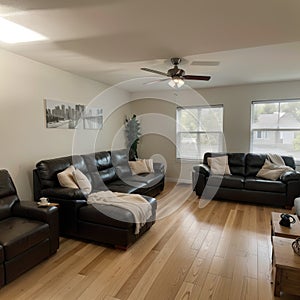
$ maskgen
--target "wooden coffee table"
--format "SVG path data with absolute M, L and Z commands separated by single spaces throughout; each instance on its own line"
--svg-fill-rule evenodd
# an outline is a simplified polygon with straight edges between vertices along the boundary
M 298 237 L 300 237 L 300 223 L 298 217 L 295 215 L 292 216 L 296 219 L 296 223 L 292 224 L 290 228 L 286 227 L 280 225 L 279 222 L 281 219 L 280 215 L 282 213 L 272 212 L 272 217 L 271 221 L 272 225 L 272 235 L 282 237 L 295 239 Z
M 300 256 L 295 253 L 291 245 L 294 239 L 285 238 L 273 236 L 273 240 L 274 260 L 276 269 L 274 295 L 279 297 L 281 291 L 291 294 L 296 295 L 300 295 Z

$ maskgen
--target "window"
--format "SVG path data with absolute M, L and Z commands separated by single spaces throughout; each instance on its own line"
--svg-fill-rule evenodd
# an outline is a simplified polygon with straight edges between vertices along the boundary
M 184 159 L 202 159 L 205 152 L 219 152 L 223 151 L 223 105 L 217 105 L 215 106 L 182 107 L 178 107 L 176 111 L 176 152 L 177 158 Z
M 298 161 L 300 161 L 300 99 L 296 99 L 292 100 L 260 101 L 252 101 L 251 134 L 251 151 L 258 153 L 275 153 L 283 155 L 291 155 Z

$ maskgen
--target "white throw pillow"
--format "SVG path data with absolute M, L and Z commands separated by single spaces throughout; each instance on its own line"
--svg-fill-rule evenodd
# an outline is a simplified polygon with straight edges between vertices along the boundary
M 86 176 L 78 169 L 75 169 L 73 172 L 73 177 L 75 181 L 79 187 L 82 191 L 83 192 L 89 194 L 91 193 L 92 187 L 90 182 Z
M 153 163 L 153 159 L 138 159 L 138 161 L 142 160 L 145 163 L 149 173 L 154 173 Z
M 59 182 L 62 187 L 64 187 L 78 189 L 78 186 L 74 180 L 73 175 L 73 171 L 74 173 L 75 169 L 73 165 L 70 166 L 62 172 L 58 173 L 57 176 Z
M 286 172 L 291 170 L 291 168 L 285 165 L 279 166 L 272 163 L 268 160 L 266 159 L 264 164 L 257 174 L 256 177 L 260 177 L 265 179 L 274 180 L 274 181 L 278 179 L 280 176 Z
M 210 157 L 206 160 L 208 160 L 208 164 L 211 169 L 211 173 L 215 175 L 231 175 L 230 169 L 228 163 L 228 156 L 221 156 L 217 157 Z
M 148 168 L 144 160 L 140 160 L 136 161 L 130 161 L 128 162 L 133 175 L 135 175 L 143 173 L 149 173 L 149 172 Z

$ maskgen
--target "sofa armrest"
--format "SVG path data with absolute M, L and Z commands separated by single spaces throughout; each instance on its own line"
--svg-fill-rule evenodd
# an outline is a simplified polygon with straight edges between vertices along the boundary
M 58 208 L 54 206 L 42 208 L 38 206 L 36 202 L 32 201 L 19 201 L 13 206 L 12 211 L 13 216 L 28 218 L 29 219 L 34 219 L 43 222 L 48 223 L 48 224 L 52 222 L 57 218 L 57 222 L 58 220 Z
M 210 174 L 210 170 L 209 166 L 208 166 L 204 164 L 201 164 L 193 167 L 194 171 L 199 173 L 203 175 L 208 177 Z
M 13 216 L 21 217 L 24 218 L 37 220 L 49 224 L 50 236 L 50 253 L 54 254 L 59 247 L 59 223 L 58 208 L 53 206 L 51 207 L 42 208 L 38 207 L 36 202 L 32 201 L 19 201 L 12 207 L 12 212 Z
M 78 216 L 80 208 L 87 205 L 87 201 L 83 199 L 60 199 L 56 198 L 55 200 L 59 205 L 59 224 L 60 234 L 66 236 L 76 236 L 78 233 Z
M 42 197 L 46 197 L 50 199 L 50 201 L 55 202 L 57 198 L 62 199 L 71 200 L 75 200 L 80 199 L 84 200 L 87 198 L 87 194 L 85 194 L 79 189 L 68 188 L 60 187 L 56 187 L 54 188 L 49 188 L 41 190 L 41 195 Z
M 300 172 L 294 171 L 296 172 L 291 171 L 287 171 L 289 172 L 286 172 L 280 176 L 280 180 L 285 183 L 289 182 L 290 181 L 300 181 Z

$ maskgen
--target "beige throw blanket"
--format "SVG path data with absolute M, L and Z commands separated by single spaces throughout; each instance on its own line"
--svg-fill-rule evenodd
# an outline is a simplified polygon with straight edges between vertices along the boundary
M 285 163 L 283 159 L 280 155 L 276 154 L 269 153 L 268 156 L 267 154 L 269 160 L 274 164 L 278 166 L 285 166 Z
M 294 171 L 294 169 L 288 166 L 286 166 L 284 161 L 280 155 L 276 154 L 268 154 L 268 156 L 264 164 L 257 174 L 256 176 L 259 177 L 266 179 L 272 180 L 276 180 L 282 175 L 288 171 Z
M 110 191 L 102 191 L 93 193 L 88 196 L 87 203 L 89 204 L 93 204 L 110 205 L 129 210 L 133 214 L 136 225 L 135 234 L 139 233 L 141 227 L 146 223 L 147 219 L 151 217 L 152 213 L 152 209 L 150 203 L 141 196 L 142 195 L 134 194 L 118 193 L 116 192 L 114 193 Z
M 274 167 L 275 168 L 282 169 L 282 174 L 283 174 L 288 171 L 292 171 L 293 172 L 295 171 L 292 167 L 286 166 L 284 161 L 282 157 L 280 155 L 276 154 L 270 154 L 269 152 L 268 156 L 269 160 L 273 163 Z

